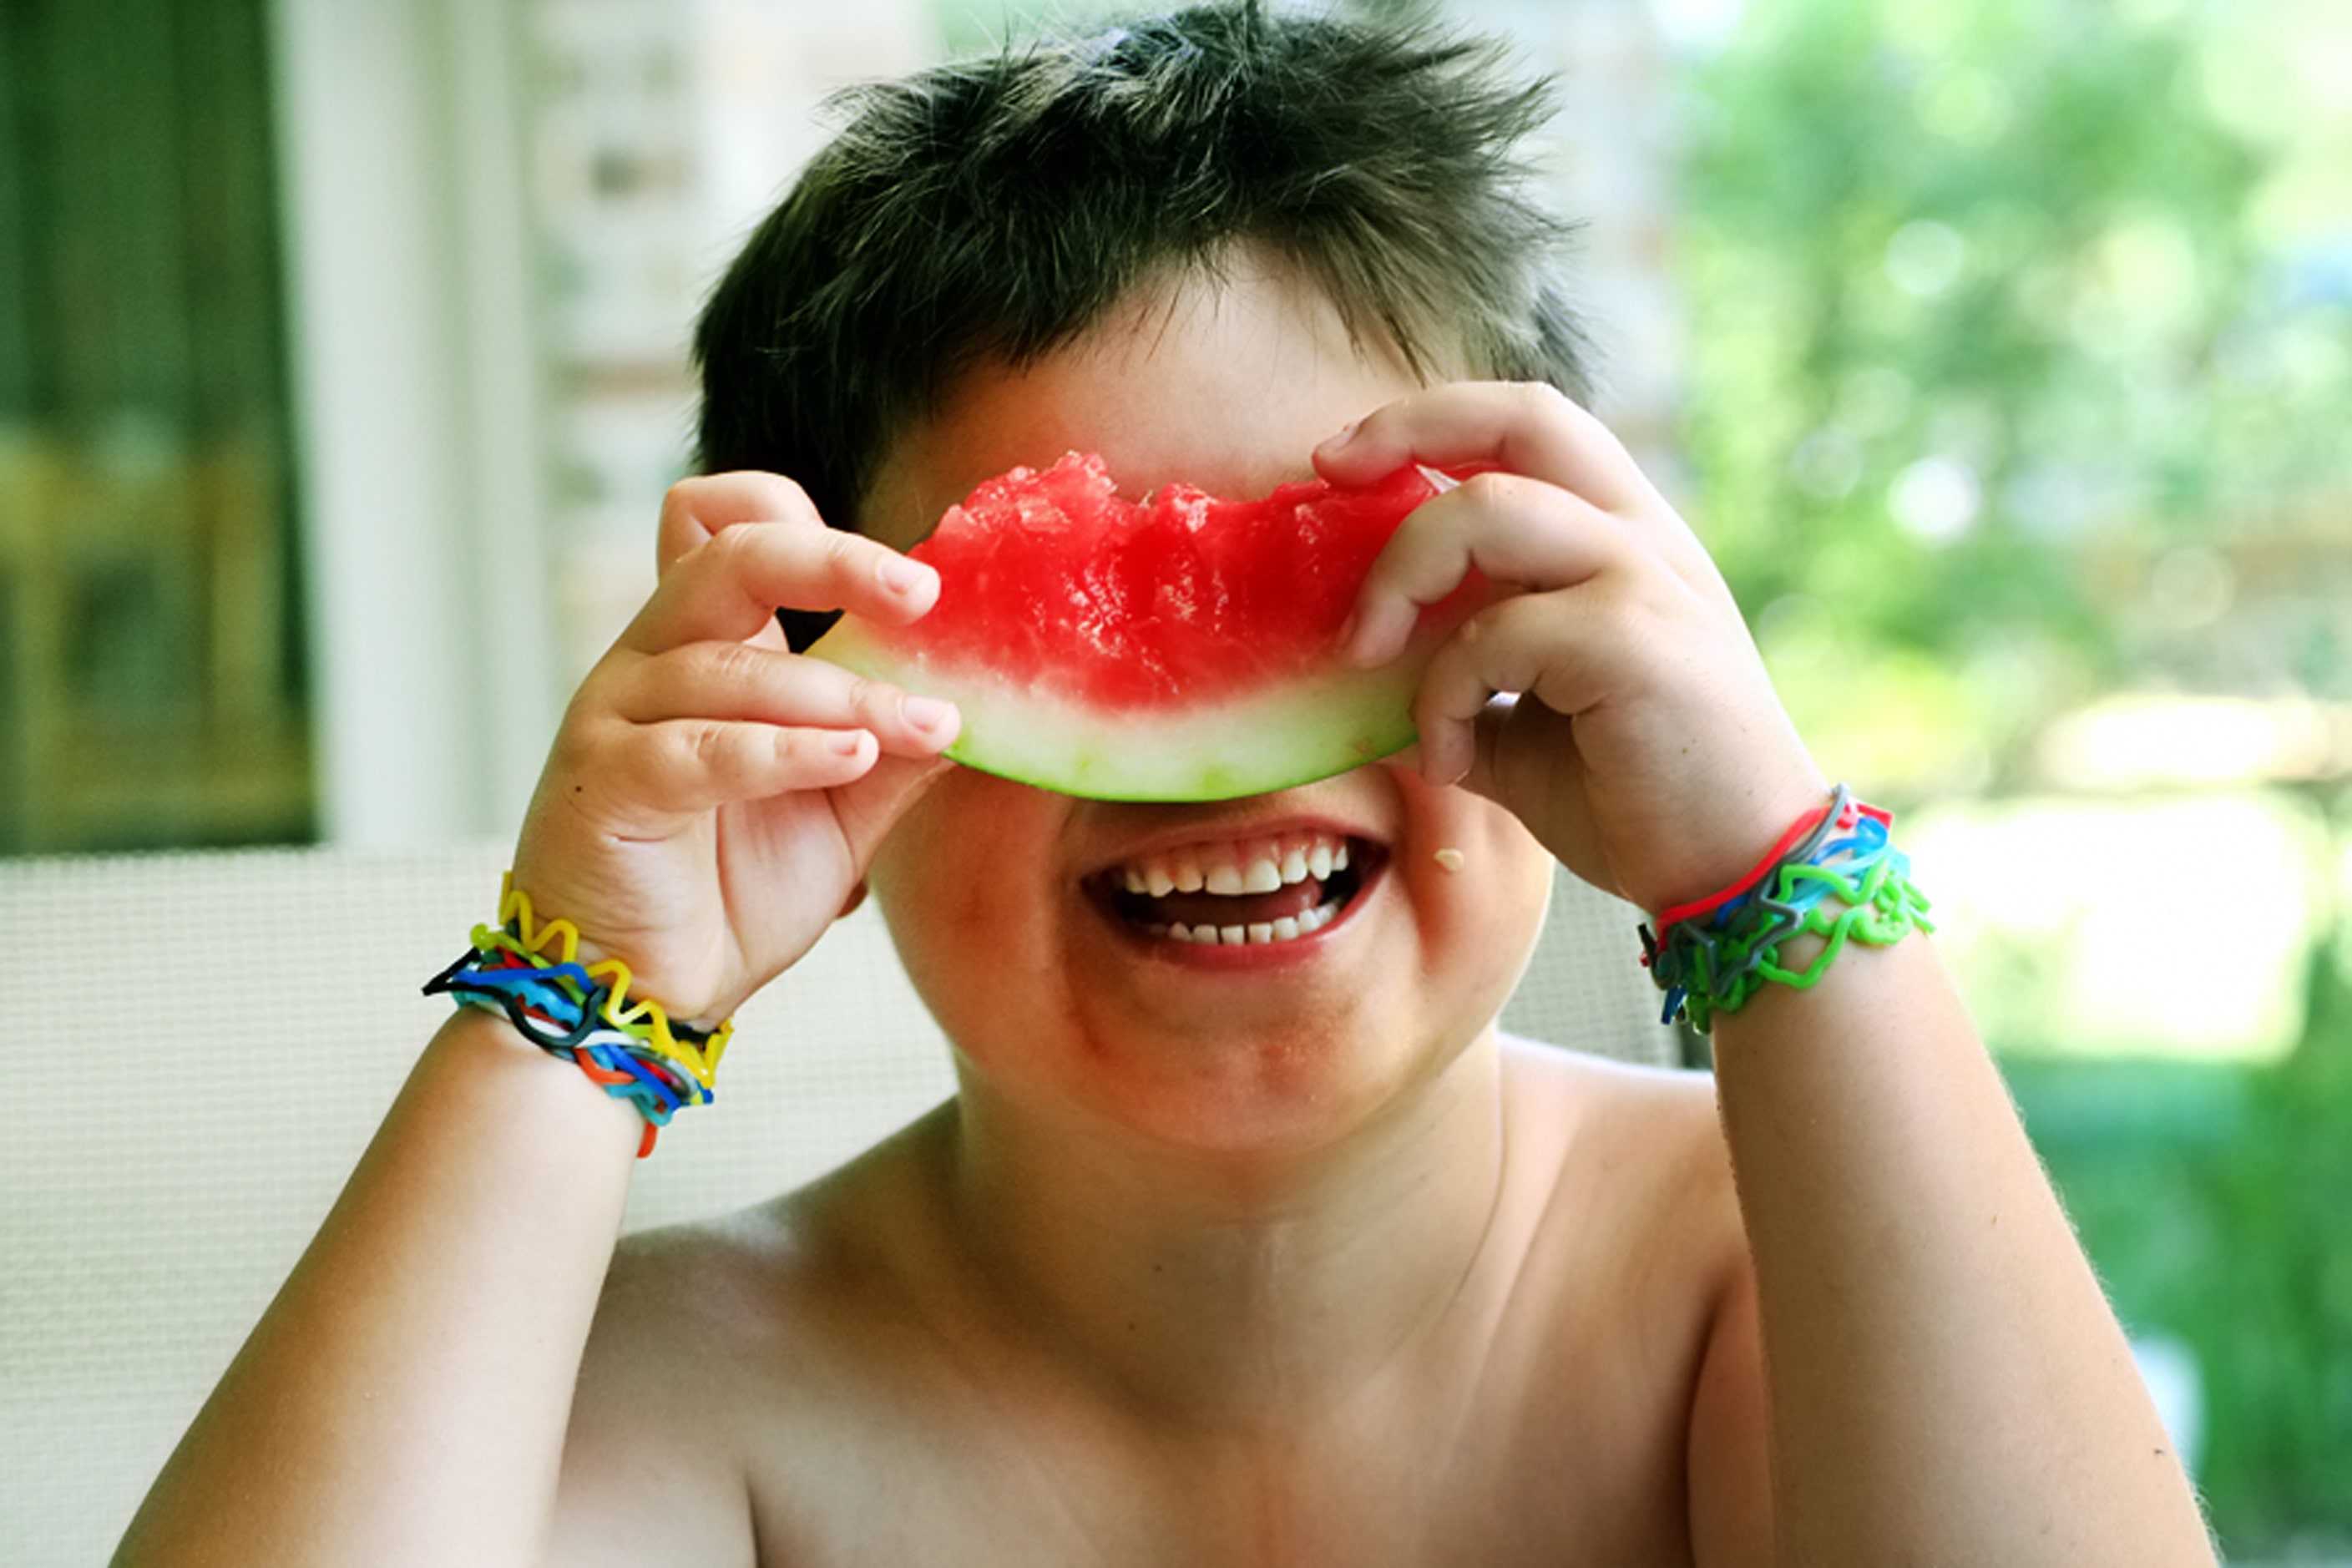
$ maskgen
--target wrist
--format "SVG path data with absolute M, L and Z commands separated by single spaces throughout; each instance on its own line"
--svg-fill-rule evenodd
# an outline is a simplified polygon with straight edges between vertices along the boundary
M 659 1129 L 680 1109 L 710 1101 L 717 1067 L 732 1031 L 731 1020 L 709 1030 L 672 1020 L 661 1003 L 634 992 L 630 967 L 616 959 L 583 963 L 578 929 L 563 919 L 541 920 L 509 873 L 501 890 L 498 926 L 477 926 L 469 950 L 425 984 L 426 994 L 447 994 L 464 1007 L 500 1016 L 520 1039 L 574 1066 L 607 1095 L 631 1102 L 645 1123 L 640 1156 L 651 1153 Z
M 634 1156 L 644 1138 L 644 1121 L 633 1107 L 607 1094 L 565 1061 L 540 1048 L 507 1017 L 479 1007 L 459 1006 L 440 1025 L 425 1052 L 425 1076 L 442 1086 L 436 1096 L 464 1096 L 492 1102 L 499 1122 L 526 1121 L 534 1128 L 559 1129 L 566 1135 L 624 1145 Z
M 1664 995 L 1664 1021 L 1685 1017 L 1698 1032 L 1708 1033 L 1714 1016 L 1738 1010 L 1769 984 L 1801 990 L 1815 985 L 1852 942 L 1881 947 L 1893 945 L 1914 930 L 1933 931 L 1927 900 L 1909 879 L 1909 859 L 1890 843 L 1891 815 L 1856 801 L 1842 784 L 1830 801 L 1801 815 L 1761 861 L 1717 892 L 1663 909 L 1654 924 L 1641 927 L 1644 963 Z
M 1702 838 L 1686 828 L 1664 830 L 1678 840 L 1677 850 L 1642 895 L 1631 900 L 1655 920 L 1666 920 L 1671 910 L 1717 897 L 1769 869 L 1792 845 L 1792 832 L 1821 815 L 1835 794 L 1835 785 L 1811 768 L 1769 790 L 1725 792 L 1729 797 L 1688 813 L 1693 819 L 1703 819 L 1711 830 Z

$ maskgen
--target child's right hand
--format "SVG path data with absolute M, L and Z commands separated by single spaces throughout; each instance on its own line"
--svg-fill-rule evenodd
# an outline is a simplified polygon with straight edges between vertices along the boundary
M 639 615 L 588 676 L 568 709 L 523 826 L 513 877 L 541 919 L 565 918 L 579 927 L 587 957 L 617 957 L 632 966 L 635 994 L 657 999 L 678 1019 L 714 1023 L 803 953 L 856 898 L 875 847 L 934 775 L 960 725 L 955 709 L 788 652 L 772 613 L 777 606 L 846 610 L 886 624 L 907 624 L 927 612 L 938 595 L 937 574 L 873 541 L 826 527 L 796 484 L 771 473 L 743 472 L 686 479 L 668 491 L 660 522 L 658 585 Z

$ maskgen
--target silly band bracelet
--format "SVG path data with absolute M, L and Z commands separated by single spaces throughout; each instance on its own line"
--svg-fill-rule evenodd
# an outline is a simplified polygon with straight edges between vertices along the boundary
M 1800 819 L 1753 871 L 1715 896 L 1666 910 L 1654 931 L 1640 927 L 1644 963 L 1665 995 L 1662 1022 L 1685 1016 L 1699 1033 L 1709 1032 L 1714 1016 L 1738 1009 L 1768 982 L 1810 989 L 1852 942 L 1890 946 L 1914 930 L 1933 931 L 1928 901 L 1909 879 L 1910 862 L 1890 841 L 1891 815 L 1862 803 L 1841 783 L 1827 808 Z M 1782 942 L 1803 934 L 1825 939 L 1823 948 L 1804 969 L 1791 969 L 1779 963 Z
M 628 999 L 633 978 L 627 964 L 615 959 L 585 965 L 579 961 L 579 930 L 566 920 L 538 923 L 529 896 L 514 887 L 510 872 L 503 879 L 498 927 L 477 926 L 471 949 L 425 984 L 424 991 L 501 1015 L 536 1046 L 575 1065 L 610 1095 L 631 1101 L 646 1123 L 637 1155 L 650 1155 L 661 1127 L 682 1107 L 710 1102 L 716 1068 L 732 1031 L 731 1020 L 708 1032 L 671 1020 L 661 1005 L 647 998 Z

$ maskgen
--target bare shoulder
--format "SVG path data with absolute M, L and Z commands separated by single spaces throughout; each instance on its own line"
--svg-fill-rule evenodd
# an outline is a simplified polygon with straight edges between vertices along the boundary
M 1514 1041 L 1506 1044 L 1504 1075 L 1510 1165 L 1515 1319 L 1536 1325 L 1521 1371 L 1523 1395 L 1547 1437 L 1547 1466 L 1569 1449 L 1594 1495 L 1610 1502 L 1589 1525 L 1596 1539 L 1644 1520 L 1651 1533 L 1617 1538 L 1622 1561 L 1716 1561 L 1699 1542 L 1753 1522 L 1752 1487 L 1762 1455 L 1760 1430 L 1752 1426 L 1756 1343 L 1742 1305 L 1751 1298 L 1751 1266 L 1710 1076 L 1652 1068 Z M 1705 1500 L 1691 1466 L 1702 1426 L 1708 1429 Z
M 748 1209 L 700 1223 L 654 1230 L 624 1239 L 607 1280 L 590 1353 L 625 1357 L 671 1385 L 699 1388 L 701 1413 L 755 1394 L 743 1377 L 744 1368 L 765 1369 L 803 1380 L 852 1340 L 885 1331 L 885 1305 L 920 1299 L 926 1269 L 938 1261 L 940 1221 L 934 1164 L 949 1114 L 944 1106 L 807 1185 Z
M 1671 1484 L 1689 1531 L 1681 1548 L 1700 1564 L 1737 1564 L 1767 1560 L 1772 1537 L 1766 1394 L 1752 1264 L 1711 1077 L 1643 1068 L 1526 1046 L 1506 1059 L 1517 1086 L 1513 1114 L 1541 1125 L 1555 1179 L 1549 1207 L 1562 1233 L 1587 1237 L 1577 1268 L 1562 1269 L 1564 1292 L 1580 1292 L 1584 1308 L 1625 1324 L 1634 1354 L 1618 1364 L 1653 1368 L 1649 1386 L 1622 1388 L 1618 1417 L 1629 1430 L 1646 1432 L 1658 1475 Z M 1632 1401 L 1648 1401 L 1647 1420 Z
M 1651 1068 L 1507 1037 L 1504 1046 L 1505 1092 L 1514 1139 L 1557 1179 L 1556 1199 L 1655 1219 L 1671 1207 L 1679 1218 L 1696 1219 L 1707 1213 L 1737 1222 L 1727 1148 L 1722 1135 L 1713 1078 L 1704 1072 Z
M 924 1330 L 907 1321 L 908 1275 L 924 1250 L 908 1238 L 929 1226 L 915 1171 L 934 1118 L 927 1118 L 813 1184 L 728 1216 L 638 1233 L 623 1240 L 608 1274 L 583 1366 L 564 1460 L 554 1562 L 750 1563 L 778 1560 L 772 1522 L 760 1518 L 764 1477 L 781 1460 L 824 1447 L 821 1436 L 847 1405 L 870 1404 L 871 1392 L 845 1386 L 877 1367 L 902 1363 L 877 1342 L 896 1335 L 921 1341 Z

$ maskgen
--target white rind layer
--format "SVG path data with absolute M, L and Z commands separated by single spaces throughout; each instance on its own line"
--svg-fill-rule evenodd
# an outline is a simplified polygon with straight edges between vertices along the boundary
M 961 712 L 962 731 L 948 755 L 965 765 L 1062 794 L 1105 800 L 1210 801 L 1261 794 L 1310 783 L 1393 753 L 1415 739 L 1408 707 L 1426 656 L 1412 655 L 1370 671 L 1339 665 L 1304 679 L 1184 709 L 1113 716 L 972 668 L 954 668 L 887 648 L 860 619 L 845 616 L 809 650 L 811 655 L 916 693 L 952 700 Z

